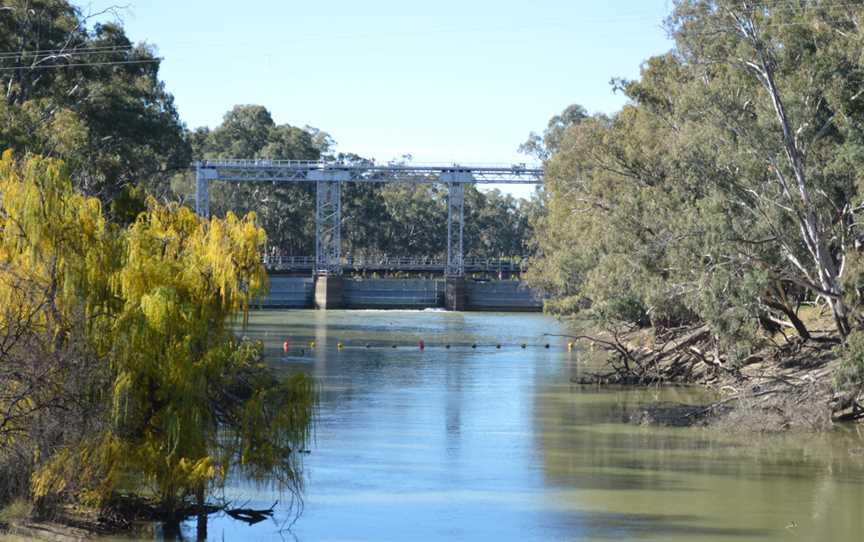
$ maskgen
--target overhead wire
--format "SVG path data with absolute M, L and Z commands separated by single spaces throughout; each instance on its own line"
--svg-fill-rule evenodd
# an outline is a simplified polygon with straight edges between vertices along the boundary
M 135 50 L 136 46 L 115 46 L 86 47 L 9 51 L 0 52 L 0 72 L 16 71 L 21 69 L 32 70 L 63 69 L 68 68 L 159 63 L 163 60 L 161 57 L 145 59 L 90 60 L 97 55 L 102 56 L 125 55 Z M 43 64 L 39 63 L 57 60 L 72 60 L 72 62 Z M 4 61 L 20 61 L 14 65 L 5 65 Z M 27 63 L 19 63 L 26 58 Z
M 79 67 L 102 66 L 124 65 L 147 64 L 158 63 L 165 59 L 161 58 L 135 60 L 115 61 L 94 62 L 65 64 L 39 65 L 34 66 L 30 65 L 26 65 L 7 67 L 0 67 L 0 72 L 13 71 L 24 69 L 30 70 L 59 69 Z
M 134 49 L 136 46 L 131 45 L 127 46 L 111 46 L 89 47 L 67 47 L 51 49 L 26 50 L 8 51 L 0 51 L 0 58 L 27 56 L 46 56 L 61 54 L 75 54 L 73 55 L 121 52 L 127 52 Z

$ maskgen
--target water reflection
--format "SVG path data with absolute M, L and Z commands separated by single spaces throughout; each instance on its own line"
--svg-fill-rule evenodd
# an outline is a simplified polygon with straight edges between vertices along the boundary
M 314 374 L 322 392 L 315 444 L 304 465 L 307 476 L 304 510 L 286 538 L 302 540 L 615 540 L 619 539 L 708 541 L 781 539 L 822 540 L 861 540 L 864 466 L 861 437 L 855 431 L 841 431 L 826 437 L 721 435 L 701 429 L 639 427 L 624 422 L 633 410 L 648 402 L 699 402 L 703 394 L 687 389 L 640 390 L 602 390 L 570 384 L 570 378 L 581 370 L 575 353 L 567 353 L 564 340 L 552 340 L 542 334 L 563 332 L 560 323 L 540 315 L 424 312 L 294 311 L 255 313 L 249 335 L 265 340 L 273 366 L 285 371 L 305 370 Z M 209 527 L 210 540 L 283 540 L 279 531 L 291 517 L 284 513 L 274 521 L 248 527 L 226 518 L 214 518 Z M 252 506 L 268 507 L 280 496 L 271 488 L 259 488 L 243 480 L 232 480 L 228 497 Z M 184 526 L 183 535 L 194 537 L 194 524 Z M 286 355 L 281 349 L 286 337 L 293 345 Z M 415 346 L 422 337 L 428 347 L 422 352 Z M 150 532 L 146 538 L 163 538 L 162 533 Z
M 549 383 L 537 394 L 536 421 L 543 450 L 547 486 L 561 488 L 560 498 L 576 509 L 597 511 L 600 515 L 591 515 L 588 525 L 617 526 L 626 536 L 649 540 L 729 540 L 754 539 L 859 540 L 864 532 L 864 523 L 859 513 L 864 500 L 862 478 L 864 467 L 861 454 L 856 453 L 862 441 L 858 432 L 842 430 L 830 435 L 781 435 L 723 434 L 703 429 L 637 427 L 620 423 L 637 405 L 656 401 L 695 402 L 688 390 L 600 391 Z M 588 529 L 591 539 L 605 537 Z

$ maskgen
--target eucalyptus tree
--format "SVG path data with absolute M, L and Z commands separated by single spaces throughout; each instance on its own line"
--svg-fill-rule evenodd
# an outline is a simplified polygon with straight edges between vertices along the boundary
M 465 227 L 464 239 L 466 255 L 486 257 L 511 256 L 526 256 L 530 253 L 529 240 L 531 236 L 531 228 L 528 215 L 525 211 L 525 202 L 509 194 L 505 194 L 496 189 L 490 191 L 482 192 L 471 186 L 465 192 Z
M 66 0 L 8 0 L 0 11 L 0 104 L 0 148 L 63 158 L 80 188 L 108 202 L 128 185 L 145 184 L 153 191 L 165 192 L 169 176 L 178 169 L 187 167 L 190 158 L 189 147 L 171 95 L 165 89 L 159 78 L 160 60 L 149 45 L 131 43 L 119 22 L 93 24 L 94 16 L 87 16 Z
M 803 298 L 827 300 L 841 336 L 848 334 L 860 307 L 858 231 L 861 124 L 860 6 L 842 2 L 694 0 L 677 2 L 668 25 L 677 45 L 670 53 L 647 60 L 639 80 L 614 82 L 632 101 L 613 117 L 594 116 L 566 129 L 558 149 L 547 162 L 547 213 L 536 228 L 543 257 L 534 268 L 533 281 L 557 293 L 564 311 L 588 307 L 597 315 L 644 324 L 709 323 L 718 343 L 754 336 L 755 325 L 791 327 L 805 339 L 811 335 L 797 315 L 797 305 Z
M 696 102 L 690 113 L 701 117 L 708 143 L 727 158 L 724 192 L 737 203 L 747 206 L 770 233 L 767 238 L 745 240 L 766 242 L 775 247 L 784 264 L 757 258 L 748 264 L 766 266 L 770 272 L 828 300 L 840 335 L 850 332 L 850 305 L 844 297 L 843 276 L 846 260 L 856 236 L 857 165 L 849 158 L 860 154 L 862 107 L 858 104 L 863 74 L 860 55 L 862 6 L 840 1 L 679 1 L 668 24 L 676 40 L 678 61 L 691 73 L 690 92 Z
M 542 135 L 531 132 L 527 140 L 519 146 L 519 151 L 525 154 L 533 156 L 542 160 L 546 160 L 559 150 L 564 136 L 569 127 L 578 124 L 589 116 L 587 110 L 579 104 L 572 104 L 564 109 L 561 113 L 554 116 L 548 121 L 547 126 Z

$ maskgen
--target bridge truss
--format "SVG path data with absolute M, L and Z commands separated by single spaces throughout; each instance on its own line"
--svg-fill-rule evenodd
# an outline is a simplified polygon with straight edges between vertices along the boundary
M 463 245 L 464 223 L 464 188 L 466 184 L 543 184 L 543 171 L 539 168 L 531 168 L 521 164 L 506 166 L 480 166 L 456 164 L 440 165 L 421 165 L 352 163 L 313 161 L 250 160 L 220 160 L 196 162 L 196 213 L 209 218 L 209 184 L 215 181 L 238 182 L 316 182 L 316 250 L 314 271 L 319 274 L 341 274 L 341 184 L 347 182 L 391 183 L 395 182 L 447 184 L 448 190 L 447 257 L 444 271 L 447 276 L 463 276 L 465 272 Z

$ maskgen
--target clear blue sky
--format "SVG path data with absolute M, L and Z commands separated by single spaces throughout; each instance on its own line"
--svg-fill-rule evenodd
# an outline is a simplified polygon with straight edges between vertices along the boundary
M 672 47 L 661 25 L 671 6 L 671 0 L 400 0 L 180 0 L 81 0 L 83 10 L 97 10 L 107 5 L 128 2 L 122 16 L 131 40 L 151 42 L 165 59 L 161 74 L 187 126 L 215 126 L 234 104 L 264 104 L 278 123 L 315 126 L 331 133 L 340 150 L 386 161 L 410 152 L 417 162 L 521 162 L 527 159 L 515 151 L 531 130 L 541 131 L 550 117 L 572 103 L 580 103 L 590 111 L 614 112 L 625 100 L 611 91 L 611 77 L 637 77 L 642 60 Z

